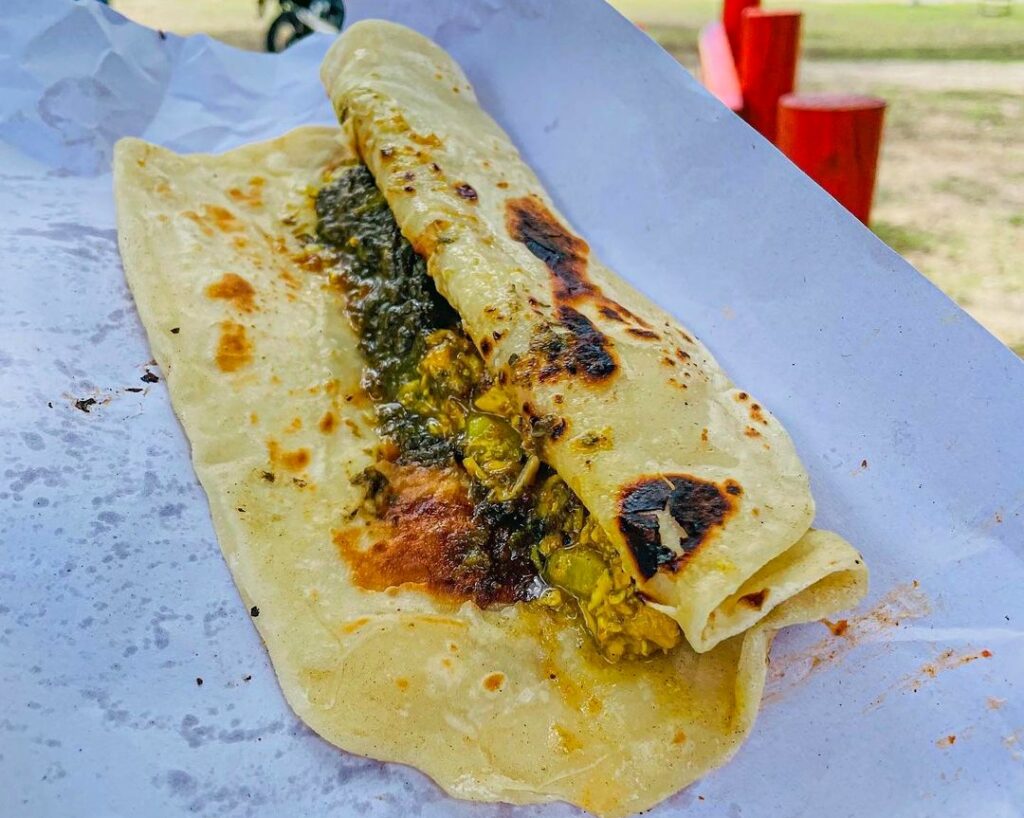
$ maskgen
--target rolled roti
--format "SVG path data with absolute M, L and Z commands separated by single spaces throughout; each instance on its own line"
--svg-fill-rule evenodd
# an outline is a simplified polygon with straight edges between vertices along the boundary
M 599 265 L 558 215 L 505 136 L 479 109 L 460 71 L 440 49 L 405 28 L 364 22 L 343 37 L 325 62 L 325 77 L 346 128 L 302 128 L 278 139 L 217 155 L 180 155 L 133 138 L 118 143 L 114 163 L 120 246 L 127 278 L 192 452 L 226 562 L 267 648 L 288 703 L 312 729 L 344 750 L 419 767 L 457 798 L 518 803 L 564 800 L 612 818 L 647 808 L 726 761 L 750 730 L 760 702 L 771 635 L 781 626 L 820 618 L 855 603 L 866 590 L 866 571 L 856 552 L 833 533 L 808 530 L 812 508 L 805 475 L 778 421 L 735 389 L 693 336 Z M 381 463 L 381 409 L 364 387 L 368 370 L 351 307 L 365 293 L 338 285 L 352 259 L 327 252 L 312 237 L 323 234 L 322 191 L 352 178 L 368 164 L 395 215 L 496 379 L 502 375 L 540 431 L 539 448 L 615 543 L 642 590 L 683 625 L 688 640 L 644 658 L 610 662 L 595 649 L 586 622 L 529 595 L 509 601 L 471 572 L 446 585 L 450 553 L 424 550 L 461 508 L 444 470 L 391 463 L 392 504 L 383 512 L 371 504 L 365 476 Z M 386 563 L 392 581 L 365 572 Z
M 328 52 L 320 73 L 340 119 L 352 127 L 358 152 L 373 174 L 404 234 L 423 258 L 439 291 L 452 304 L 492 370 L 508 369 L 523 412 L 550 420 L 563 432 L 546 438 L 542 456 L 571 486 L 620 552 L 642 591 L 678 622 L 694 650 L 705 651 L 752 626 L 780 604 L 836 571 L 865 576 L 860 553 L 837 537 L 819 538 L 817 547 L 796 546 L 810 526 L 815 512 L 807 475 L 784 428 L 764 406 L 733 383 L 695 335 L 601 264 L 552 204 L 543 187 L 501 128 L 481 109 L 462 70 L 440 47 L 405 26 L 368 20 L 351 27 Z

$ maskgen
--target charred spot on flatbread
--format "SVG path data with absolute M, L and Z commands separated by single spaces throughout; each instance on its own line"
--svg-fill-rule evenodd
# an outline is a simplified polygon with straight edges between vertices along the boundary
M 511 237 L 516 241 L 524 244 L 529 251 L 546 265 L 552 275 L 555 297 L 558 301 L 571 302 L 599 295 L 599 291 L 588 278 L 586 272 L 590 248 L 584 240 L 574 235 L 560 223 L 556 216 L 535 196 L 520 197 L 506 201 L 506 226 Z
M 310 449 L 304 447 L 293 450 L 286 450 L 276 441 L 272 439 L 267 441 L 268 456 L 271 466 L 276 470 L 280 470 L 296 472 L 302 472 L 309 466 L 312 459 L 312 455 Z
M 640 479 L 620 492 L 618 526 L 643 577 L 647 580 L 665 565 L 676 571 L 726 520 L 735 511 L 742 487 L 728 479 L 723 486 L 688 475 L 658 475 Z M 659 525 L 659 513 L 667 511 L 685 534 L 677 543 L 666 542 Z
M 248 183 L 245 187 L 237 186 L 229 188 L 227 193 L 233 202 L 255 209 L 263 206 L 263 193 L 266 182 L 265 178 L 258 176 L 254 176 L 249 179 Z
M 338 423 L 336 415 L 331 411 L 327 411 L 321 418 L 318 423 L 319 430 L 324 434 L 329 434 L 335 430 Z
M 406 585 L 416 586 L 436 597 L 453 601 L 471 600 L 482 607 L 529 599 L 538 572 L 527 551 L 510 546 L 470 498 L 465 485 L 453 468 L 403 466 L 391 468 L 376 490 L 388 494 L 369 531 L 373 544 L 361 548 L 365 530 L 355 526 L 333 531 L 333 542 L 352 571 L 356 584 L 369 590 L 381 591 Z
M 738 602 L 758 611 L 762 609 L 768 594 L 768 589 L 761 589 L 760 591 L 749 593 L 739 598 Z
M 221 322 L 220 331 L 215 356 L 216 363 L 219 369 L 224 372 L 234 372 L 249 365 L 253 359 L 253 345 L 247 334 L 245 326 L 229 321 Z
M 242 312 L 252 312 L 255 308 L 255 289 L 247 279 L 233 272 L 229 272 L 224 274 L 216 281 L 208 285 L 205 290 L 205 295 L 210 299 L 226 301 L 236 309 Z
M 211 237 L 218 233 L 232 233 L 243 232 L 245 228 L 244 224 L 232 211 L 219 205 L 203 204 L 198 212 L 190 210 L 182 212 L 181 215 L 195 223 L 204 235 Z
M 559 323 L 567 330 L 567 352 L 563 361 L 564 370 L 572 375 L 581 374 L 588 380 L 596 382 L 606 380 L 615 373 L 617 366 L 612 353 L 612 345 L 610 339 L 598 330 L 589 318 L 571 307 L 562 305 L 558 310 Z
M 531 254 L 543 262 L 550 272 L 555 303 L 564 307 L 588 302 L 594 305 L 601 317 L 613 322 L 635 324 L 628 331 L 641 338 L 657 339 L 658 335 L 650 331 L 649 323 L 606 295 L 589 277 L 587 271 L 590 250 L 586 241 L 569 231 L 536 195 L 506 200 L 506 227 L 511 238 L 525 245 Z
M 602 294 L 597 310 L 603 316 L 609 320 L 615 321 L 619 324 L 633 324 L 645 330 L 650 330 L 650 326 L 647 321 L 628 308 Z M 656 332 L 648 336 L 641 335 L 640 337 L 653 338 L 658 338 Z M 632 329 L 626 332 L 633 332 Z
M 475 204 L 478 200 L 478 195 L 475 189 L 467 183 L 458 183 L 454 188 L 457 195 L 461 198 Z
M 599 313 L 605 318 L 612 321 L 620 323 L 625 323 L 625 319 L 621 312 L 614 307 L 609 305 L 603 305 L 599 307 Z
M 642 328 L 630 327 L 625 331 L 637 338 L 646 339 L 657 340 L 661 337 L 657 333 L 651 330 Z
M 532 340 L 528 354 L 511 363 L 518 383 L 528 385 L 536 381 L 549 382 L 567 377 L 595 384 L 607 382 L 619 370 L 611 340 L 598 329 L 588 317 L 571 307 L 563 305 L 557 309 L 557 323 L 544 323 Z

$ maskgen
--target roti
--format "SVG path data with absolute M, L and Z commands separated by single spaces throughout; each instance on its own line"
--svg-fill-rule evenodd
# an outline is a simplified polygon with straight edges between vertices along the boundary
M 439 47 L 405 29 L 377 21 L 352 26 L 327 56 L 323 75 L 344 127 L 304 129 L 218 155 L 180 155 L 136 139 L 121 140 L 114 154 L 119 239 L 125 272 L 208 498 L 219 543 L 291 707 L 318 734 L 347 751 L 415 765 L 456 798 L 517 803 L 566 800 L 600 815 L 619 816 L 646 809 L 727 760 L 751 729 L 762 692 L 770 637 L 781 626 L 821 618 L 856 603 L 866 590 L 866 570 L 858 552 L 833 533 L 810 529 L 813 508 L 807 478 L 787 433 L 764 406 L 734 386 L 695 335 L 603 267 L 556 209 L 504 134 L 481 110 L 460 70 Z
M 764 405 L 733 384 L 697 336 L 602 265 L 555 207 L 506 134 L 480 107 L 463 72 L 440 47 L 410 29 L 378 20 L 354 25 L 329 51 L 320 73 L 339 117 L 352 128 L 359 154 L 372 171 L 403 232 L 422 257 L 440 292 L 455 308 L 491 369 L 507 369 L 521 411 L 550 421 L 562 433 L 546 437 L 542 456 L 572 487 L 618 550 L 642 590 L 676 618 L 693 648 L 703 651 L 754 624 L 780 603 L 834 570 L 860 572 L 859 553 L 832 537 L 819 550 L 794 547 L 810 526 L 815 511 L 807 476 L 787 433 Z

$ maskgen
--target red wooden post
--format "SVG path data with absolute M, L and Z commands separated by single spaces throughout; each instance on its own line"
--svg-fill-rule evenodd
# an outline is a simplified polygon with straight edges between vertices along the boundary
M 760 0 L 724 0 L 722 20 L 734 60 L 738 61 L 741 49 L 742 17 L 743 9 L 760 6 Z
M 876 174 L 886 101 L 875 97 L 846 94 L 790 94 L 779 100 L 777 146 L 798 166 L 864 223 L 868 224 Z
M 749 7 L 743 11 L 740 57 L 738 63 L 745 117 L 750 124 L 769 140 L 775 141 L 779 97 L 794 90 L 799 46 L 801 13 L 794 11 L 768 11 Z
M 721 22 L 713 22 L 708 24 L 700 31 L 698 44 L 703 85 L 732 111 L 738 112 L 743 108 L 743 102 L 739 80 L 732 51 L 729 44 L 724 26 Z

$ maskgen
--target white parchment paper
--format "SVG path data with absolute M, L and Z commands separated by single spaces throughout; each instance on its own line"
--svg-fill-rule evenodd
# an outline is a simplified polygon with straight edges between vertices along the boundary
M 676 314 L 706 341 L 736 381 L 762 398 L 789 428 L 810 471 L 822 525 L 837 529 L 862 549 L 873 572 L 871 597 L 839 637 L 817 624 L 787 631 L 775 642 L 768 698 L 753 736 L 729 765 L 652 811 L 656 816 L 1020 816 L 1024 808 L 1024 473 L 1024 365 L 706 93 L 669 56 L 599 0 L 354 0 L 349 17 L 386 16 L 432 35 L 463 64 L 486 107 L 512 135 L 570 219 L 607 263 Z M 0 817 L 170 816 L 570 816 L 570 807 L 520 808 L 454 802 L 417 771 L 345 755 L 311 734 L 288 710 L 224 565 L 163 384 L 140 380 L 153 366 L 117 257 L 109 160 L 115 139 L 136 134 L 179 150 L 219 150 L 281 133 L 300 123 L 333 121 L 316 73 L 328 40 L 315 37 L 281 56 L 242 53 L 202 37 L 183 40 L 132 25 L 96 3 L 5 3 L 0 18 L 0 680 Z

